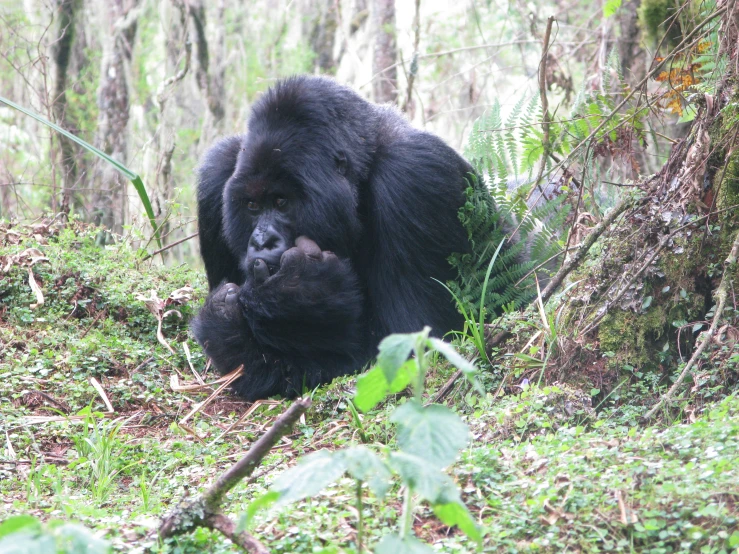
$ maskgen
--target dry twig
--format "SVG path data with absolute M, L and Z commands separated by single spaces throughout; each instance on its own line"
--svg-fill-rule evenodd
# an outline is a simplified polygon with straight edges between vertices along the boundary
M 720 285 L 716 291 L 717 304 L 709 330 L 702 335 L 703 339 L 700 343 L 676 380 L 670 388 L 650 410 L 643 417 L 644 422 L 650 420 L 665 404 L 669 403 L 690 371 L 696 364 L 703 352 L 715 335 L 727 300 L 728 292 L 733 286 L 733 275 L 739 254 L 739 233 L 737 233 L 730 252 L 724 263 L 724 270 Z
M 311 405 L 310 399 L 298 399 L 278 418 L 270 429 L 254 443 L 247 453 L 234 465 L 217 479 L 216 483 L 201 495 L 190 501 L 185 501 L 179 505 L 163 519 L 158 531 L 160 537 L 165 538 L 189 532 L 197 527 L 204 527 L 217 530 L 248 552 L 256 554 L 267 554 L 268 550 L 257 539 L 245 532 L 236 532 L 236 526 L 232 520 L 220 512 L 220 507 L 226 494 L 245 478 L 250 476 L 275 444 L 290 431 L 293 426 Z

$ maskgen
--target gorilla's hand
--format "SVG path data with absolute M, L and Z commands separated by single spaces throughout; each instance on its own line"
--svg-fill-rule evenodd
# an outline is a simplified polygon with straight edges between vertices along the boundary
M 242 311 L 238 300 L 240 287 L 232 283 L 223 283 L 210 294 L 206 300 L 203 310 L 207 309 L 210 313 L 211 317 L 218 317 L 222 319 L 236 321 L 242 318 Z
M 231 371 L 241 364 L 245 347 L 251 339 L 251 335 L 249 331 L 239 298 L 240 287 L 232 283 L 222 283 L 207 298 L 202 309 L 192 321 L 191 327 L 196 338 L 219 369 L 223 372 Z
M 279 268 L 272 276 L 266 263 L 262 260 L 256 260 L 253 268 L 239 294 L 240 302 L 244 307 L 246 316 L 252 323 L 257 320 L 311 321 L 315 324 L 330 320 L 334 323 L 343 324 L 361 314 L 361 296 L 357 278 L 349 261 L 339 258 L 331 252 L 321 250 L 315 242 L 302 235 L 296 241 L 296 245 L 282 254 Z
M 304 236 L 300 236 L 296 240 L 295 246 L 282 253 L 278 270 L 271 277 L 268 265 L 264 260 L 256 259 L 253 266 L 253 286 L 258 287 L 267 284 L 267 281 L 274 281 L 274 284 L 284 287 L 296 288 L 307 284 L 320 275 L 326 275 L 332 273 L 332 267 L 338 270 L 339 260 L 332 252 L 322 251 L 314 241 Z

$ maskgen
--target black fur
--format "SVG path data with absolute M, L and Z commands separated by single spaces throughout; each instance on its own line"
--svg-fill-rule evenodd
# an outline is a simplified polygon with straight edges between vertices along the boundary
M 458 215 L 471 166 L 439 138 L 414 128 L 394 109 L 369 103 L 351 90 L 323 77 L 295 77 L 274 85 L 254 106 L 246 135 L 228 138 L 209 149 L 199 170 L 198 203 L 201 249 L 212 291 L 192 326 L 195 336 L 220 372 L 228 372 L 243 364 L 245 373 L 233 386 L 248 401 L 279 394 L 292 397 L 340 375 L 356 372 L 375 355 L 378 342 L 389 333 L 417 331 L 428 324 L 438 336 L 462 324 L 449 293 L 439 284 L 455 277 L 446 259 L 453 252 L 467 252 L 469 245 Z

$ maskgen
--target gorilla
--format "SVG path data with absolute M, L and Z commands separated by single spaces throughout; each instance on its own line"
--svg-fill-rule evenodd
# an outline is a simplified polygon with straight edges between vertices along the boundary
M 394 107 L 370 104 L 349 88 L 327 78 L 300 76 L 278 82 L 257 101 L 249 118 L 247 134 L 218 141 L 205 155 L 199 168 L 198 203 L 200 245 L 211 292 L 191 325 L 195 336 L 222 375 L 243 365 L 243 375 L 231 385 L 247 401 L 278 395 L 293 397 L 339 376 L 356 372 L 375 356 L 379 341 L 390 333 L 419 331 L 427 324 L 438 337 L 464 323 L 446 289 L 440 284 L 456 278 L 448 259 L 451 254 L 469 252 L 468 236 L 458 216 L 473 168 L 440 138 L 412 127 Z

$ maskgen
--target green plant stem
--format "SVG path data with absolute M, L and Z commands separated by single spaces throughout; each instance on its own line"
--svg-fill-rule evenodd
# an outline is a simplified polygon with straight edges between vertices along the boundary
M 413 508 L 411 488 L 406 485 L 404 492 L 404 499 L 400 533 L 401 537 L 405 538 L 409 536 L 412 529 Z
M 357 480 L 356 493 L 356 507 L 358 512 L 357 533 L 357 548 L 358 554 L 362 554 L 363 550 L 363 536 L 364 532 L 363 513 L 363 494 L 362 487 L 363 483 L 361 480 Z

